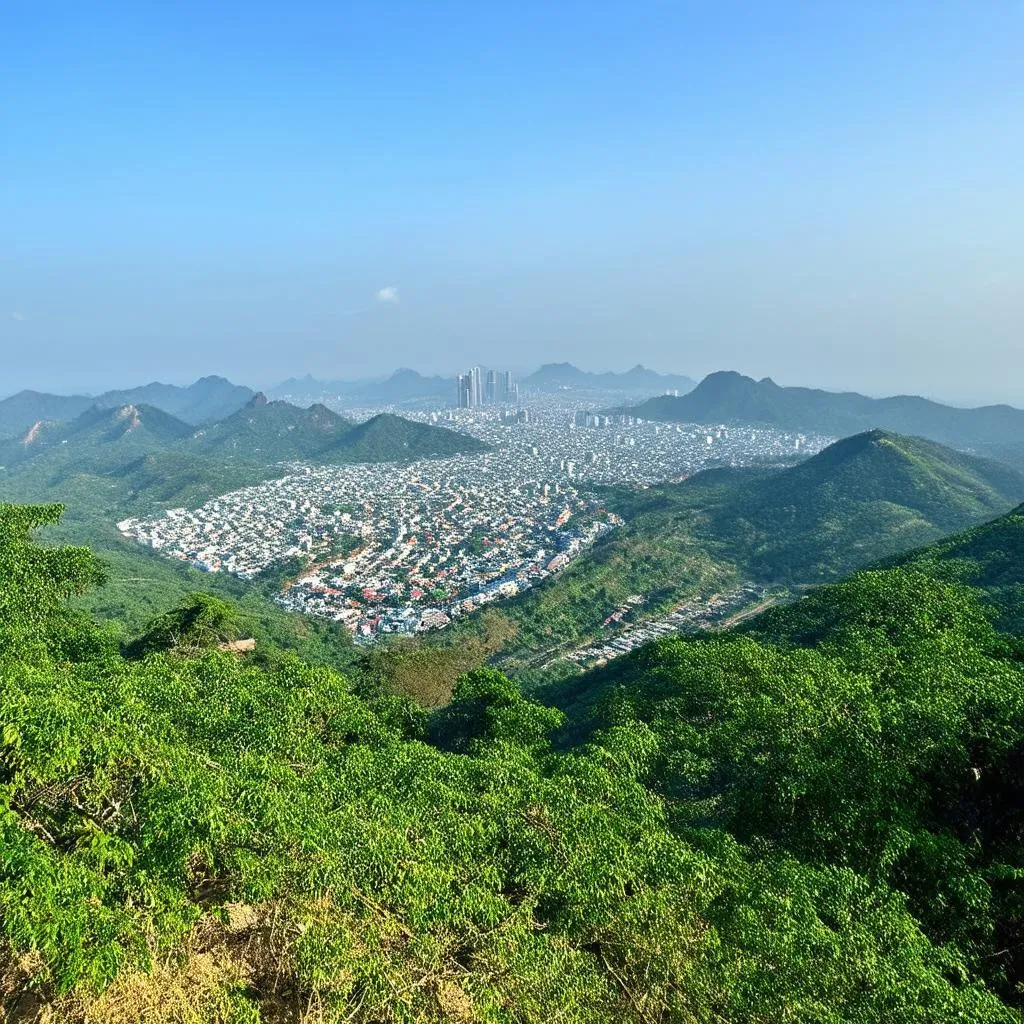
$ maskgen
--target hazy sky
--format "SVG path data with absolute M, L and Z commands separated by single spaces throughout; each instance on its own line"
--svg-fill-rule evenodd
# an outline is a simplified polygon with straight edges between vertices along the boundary
M 213 371 L 261 387 L 297 372 L 354 378 L 405 366 L 442 373 L 476 361 L 522 368 L 565 358 L 590 369 L 624 369 L 637 362 L 695 376 L 723 367 L 793 383 L 1024 403 L 1024 5 L 1017 0 L 802 2 L 419 2 L 196 2 L 8 0 L 0 30 L 0 394 L 22 387 L 96 389 L 154 379 L 183 382 Z

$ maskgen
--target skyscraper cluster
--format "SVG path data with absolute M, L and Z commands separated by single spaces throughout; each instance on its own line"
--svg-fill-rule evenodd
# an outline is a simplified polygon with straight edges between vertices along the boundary
M 457 377 L 458 408 L 475 408 L 488 405 L 518 404 L 519 397 L 518 386 L 514 381 L 511 371 L 500 371 L 488 370 L 485 377 L 480 367 L 474 367 Z

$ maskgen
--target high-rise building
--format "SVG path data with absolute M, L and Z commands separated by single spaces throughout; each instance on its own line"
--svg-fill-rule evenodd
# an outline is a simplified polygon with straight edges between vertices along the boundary
M 479 367 L 473 367 L 468 372 L 457 377 L 457 395 L 459 408 L 477 408 L 483 403 L 483 390 L 481 380 L 481 371 Z
M 506 405 L 519 406 L 519 388 L 510 371 L 500 371 L 488 370 L 485 376 L 480 367 L 473 367 L 457 377 L 457 403 L 459 408 L 476 408 L 483 405 Z

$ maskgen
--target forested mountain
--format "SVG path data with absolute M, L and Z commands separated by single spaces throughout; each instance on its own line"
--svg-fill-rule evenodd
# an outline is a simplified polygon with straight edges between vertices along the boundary
M 296 460 L 339 463 L 397 461 L 486 450 L 487 446 L 465 434 L 383 413 L 357 426 L 318 403 L 305 410 L 282 401 L 268 402 L 258 395 L 247 407 L 228 419 L 197 434 L 195 445 L 202 451 L 262 462 Z
M 874 430 L 838 442 L 790 469 L 717 469 L 701 473 L 684 482 L 636 492 L 610 490 L 604 496 L 608 506 L 627 521 L 564 572 L 500 609 L 516 628 L 505 648 L 509 669 L 552 657 L 560 648 L 600 634 L 604 620 L 633 595 L 643 596 L 645 615 L 708 597 L 748 580 L 771 587 L 792 588 L 834 580 L 889 555 L 907 551 L 997 516 L 1024 500 L 1024 475 L 997 463 L 967 455 L 927 441 Z
M 839 441 L 805 462 L 728 491 L 699 513 L 698 535 L 721 546 L 756 576 L 812 583 L 843 575 L 884 555 L 914 547 L 1006 511 L 1024 498 L 1024 475 L 1000 464 L 966 455 L 927 441 L 874 430 Z M 690 485 L 698 492 L 703 485 L 698 475 Z
M 390 414 L 380 414 L 354 427 L 347 436 L 342 450 L 337 453 L 340 462 L 376 462 L 407 458 L 413 459 L 450 456 L 458 454 L 487 451 L 488 446 L 475 438 L 448 429 L 420 423 Z
M 696 382 L 685 376 L 670 374 L 662 374 L 638 364 L 631 369 L 622 373 L 607 372 L 599 373 L 584 371 L 569 363 L 553 363 L 544 365 L 523 380 L 523 385 L 543 390 L 569 388 L 596 390 L 637 391 L 652 393 L 672 391 L 688 392 L 696 386 Z
M 0 401 L 0 438 L 11 437 L 22 433 L 41 421 L 71 421 L 91 408 L 110 409 L 128 405 L 148 405 L 191 424 L 196 425 L 228 416 L 246 404 L 255 394 L 249 388 L 234 384 L 222 377 L 207 376 L 186 387 L 153 383 L 136 388 L 110 391 L 97 396 L 60 396 L 25 390 Z
M 111 409 L 94 406 L 69 422 L 44 421 L 34 424 L 22 437 L 0 442 L 0 465 L 10 467 L 26 460 L 50 453 L 57 453 L 78 461 L 94 463 L 112 458 L 122 458 L 131 454 L 163 449 L 192 435 L 193 429 L 190 425 L 152 406 L 140 405 L 122 405 Z
M 875 427 L 921 437 L 959 448 L 981 448 L 998 445 L 1017 445 L 1024 434 L 1024 411 L 1005 405 L 966 409 L 950 407 L 918 397 L 904 396 L 876 399 L 853 393 L 836 393 L 800 387 L 781 387 L 768 378 L 758 381 L 735 372 L 716 372 L 705 378 L 693 391 L 680 397 L 660 396 L 629 408 L 628 412 L 645 418 L 681 422 L 766 424 L 789 430 L 843 437 Z
M 5 811 L 0 866 L 3 1013 L 24 1021 L 300 1021 L 408 1021 L 729 1024 L 775 1021 L 1019 1024 L 1020 991 L 1024 657 L 1018 643 L 993 631 L 969 593 L 903 570 L 868 574 L 767 619 L 749 635 L 655 644 L 559 695 L 571 714 L 531 701 L 496 671 L 478 670 L 461 679 L 450 706 L 432 714 L 266 648 L 246 656 L 218 649 L 241 634 L 231 605 L 199 596 L 160 616 L 132 640 L 66 610 L 63 601 L 102 578 L 88 551 L 33 546 L 27 531 L 55 520 L 59 510 L 0 507 L 0 728 Z
M 320 459 L 339 446 L 353 425 L 348 421 L 320 404 L 303 408 L 281 401 L 269 402 L 259 393 L 242 409 L 226 419 L 198 431 L 193 442 L 194 448 L 204 453 L 230 456 L 248 461 L 280 461 L 306 459 Z
M 1024 634 L 1024 504 L 1006 515 L 970 530 L 942 540 L 924 549 L 903 556 L 894 562 L 943 580 L 965 583 L 981 591 L 987 603 L 995 608 L 1000 628 Z
M 101 396 L 103 404 L 148 403 L 174 415 L 190 424 L 197 425 L 218 420 L 230 415 L 250 401 L 254 394 L 253 390 L 245 386 L 237 385 L 222 377 L 216 376 L 207 376 L 184 388 L 156 383 L 122 392 L 113 391 Z
M 23 436 L 0 443 L 0 464 L 10 471 L 30 461 L 73 469 L 102 468 L 116 473 L 128 469 L 128 459 L 144 454 L 191 457 L 207 462 L 225 459 L 263 469 L 282 462 L 303 460 L 316 462 L 399 461 L 485 450 L 487 446 L 467 435 L 390 415 L 380 415 L 358 426 L 319 404 L 304 409 L 282 401 L 268 402 L 261 393 L 252 397 L 243 408 L 223 420 L 196 429 L 154 407 L 129 405 L 107 409 L 95 406 L 68 423 L 46 422 L 34 424 Z

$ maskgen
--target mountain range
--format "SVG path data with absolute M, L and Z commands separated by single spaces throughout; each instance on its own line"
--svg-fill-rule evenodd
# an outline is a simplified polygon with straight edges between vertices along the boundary
M 622 373 L 607 372 L 597 373 L 582 370 L 569 362 L 545 364 L 522 381 L 523 386 L 544 390 L 578 389 L 585 390 L 635 391 L 653 393 L 662 393 L 674 391 L 685 393 L 696 387 L 696 382 L 684 375 L 662 374 L 638 364 L 629 370 Z
M 874 428 L 923 437 L 950 446 L 983 450 L 989 446 L 1020 444 L 1024 433 L 1024 411 L 1004 404 L 970 409 L 952 407 L 916 396 L 898 396 L 878 399 L 851 392 L 837 393 L 802 387 L 781 387 L 768 377 L 758 381 L 730 370 L 710 374 L 688 395 L 655 397 L 622 411 L 650 419 L 682 422 L 764 424 L 786 430 L 843 437 Z
M 0 442 L 0 464 L 9 468 L 46 459 L 104 472 L 131 457 L 159 454 L 189 455 L 206 460 L 228 460 L 253 466 L 270 466 L 281 462 L 302 460 L 323 463 L 348 463 L 362 461 L 400 461 L 486 450 L 486 445 L 468 436 L 447 429 L 383 414 L 357 425 L 321 405 L 302 408 L 257 394 L 243 407 L 226 418 L 198 429 L 153 406 L 128 404 L 109 409 L 91 407 L 69 422 L 36 422 L 20 437 Z
M 470 436 L 439 427 L 408 420 L 392 414 L 380 414 L 363 423 L 355 424 L 318 403 L 304 409 L 283 401 L 269 401 L 260 393 L 244 408 L 225 420 L 197 433 L 195 440 L 197 448 L 207 454 L 229 455 L 250 458 L 257 453 L 260 461 L 306 460 L 320 462 L 375 462 L 447 456 L 487 450 L 486 445 Z
M 350 403 L 387 404 L 432 400 L 452 405 L 456 395 L 454 377 L 426 376 L 404 367 L 386 378 L 357 381 L 319 380 L 309 375 L 299 378 L 290 378 L 270 390 L 271 396 L 301 403 L 339 397 Z M 519 382 L 522 386 L 536 391 L 581 390 L 658 394 L 674 391 L 684 393 L 696 386 L 690 377 L 660 373 L 639 365 L 623 373 L 595 373 L 582 370 L 567 362 L 546 364 Z
M 70 421 L 93 407 L 104 410 L 127 406 L 150 406 L 192 425 L 198 425 L 228 416 L 246 404 L 255 395 L 251 388 L 233 383 L 222 377 L 207 376 L 186 387 L 155 382 L 135 388 L 109 391 L 96 396 L 75 395 L 64 396 L 25 390 L 0 401 L 0 438 L 16 436 L 40 422 L 53 421 Z
M 269 390 L 271 396 L 301 403 L 311 400 L 316 401 L 327 397 L 342 398 L 353 404 L 360 402 L 368 404 L 389 405 L 418 400 L 437 399 L 449 405 L 456 394 L 454 378 L 438 376 L 425 376 L 412 369 L 401 368 L 386 378 L 355 381 L 320 381 L 309 375 L 299 378 L 291 378 Z

